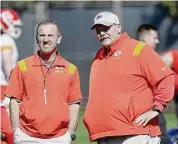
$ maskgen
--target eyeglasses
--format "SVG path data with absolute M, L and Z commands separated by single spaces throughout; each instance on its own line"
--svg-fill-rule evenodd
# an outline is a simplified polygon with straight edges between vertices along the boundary
M 95 30 L 97 34 L 101 33 L 102 32 L 108 32 L 111 28 L 112 27 L 116 25 L 117 24 L 112 24 L 111 26 L 99 25 L 96 26 Z

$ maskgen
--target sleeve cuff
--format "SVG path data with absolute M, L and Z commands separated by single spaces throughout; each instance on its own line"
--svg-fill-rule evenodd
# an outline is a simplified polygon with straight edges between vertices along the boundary
M 77 100 L 69 102 L 69 105 L 74 104 L 80 103 L 81 105 L 82 99 L 78 99 L 80 100 Z
M 12 98 L 16 99 L 18 101 L 16 102 L 21 102 L 22 100 L 16 97 L 9 95 L 5 94 L 5 97 L 7 97 L 11 99 Z
M 155 101 L 153 105 L 153 106 L 157 106 L 155 107 L 160 110 L 162 113 L 163 111 L 166 106 L 165 106 L 159 102 Z

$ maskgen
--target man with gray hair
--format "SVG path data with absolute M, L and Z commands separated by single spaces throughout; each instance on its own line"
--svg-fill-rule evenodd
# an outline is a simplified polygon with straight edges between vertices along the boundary
M 81 103 L 82 97 L 80 87 L 80 82 L 77 67 L 63 58 L 62 57 L 57 50 L 57 47 L 61 40 L 62 36 L 59 26 L 53 21 L 47 20 L 43 20 L 38 26 L 36 32 L 36 39 L 39 46 L 39 51 L 32 56 L 24 59 L 18 62 L 12 73 L 10 77 L 9 84 L 6 91 L 6 96 L 11 97 L 10 108 L 10 112 L 12 125 L 14 130 L 15 144 L 35 144 L 39 143 L 44 144 L 71 144 L 73 139 L 74 141 L 76 137 L 75 133 L 77 126 L 79 115 L 80 101 Z
M 96 54 L 91 67 L 89 91 L 89 97 L 88 102 L 84 116 L 84 123 L 89 133 L 90 139 L 92 141 L 96 141 L 100 144 L 160 144 L 160 129 L 158 125 L 158 120 L 157 116 L 163 111 L 169 101 L 173 99 L 175 75 L 165 64 L 151 47 L 144 43 L 136 40 L 130 37 L 125 33 L 122 32 L 118 17 L 114 14 L 110 12 L 105 11 L 96 15 L 94 19 L 94 24 L 91 29 L 94 30 L 97 37 L 101 43 L 102 46 Z

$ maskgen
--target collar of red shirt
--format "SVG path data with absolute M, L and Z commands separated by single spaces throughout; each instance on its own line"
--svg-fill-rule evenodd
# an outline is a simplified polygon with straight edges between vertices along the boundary
M 55 61 L 53 66 L 65 66 L 65 64 L 62 57 L 61 57 L 59 52 L 57 52 L 57 57 L 56 61 Z M 41 66 L 42 65 L 40 61 L 40 58 L 38 54 L 39 51 L 38 51 L 34 54 L 33 59 L 33 66 Z
M 112 56 L 115 51 L 121 49 L 122 47 L 121 46 L 124 40 L 129 37 L 127 33 L 125 33 L 121 34 L 121 35 L 113 44 L 110 49 L 112 50 L 106 55 L 105 54 L 104 50 L 105 52 L 104 48 L 105 49 L 104 47 L 101 48 L 100 55 L 101 58 L 108 57 Z

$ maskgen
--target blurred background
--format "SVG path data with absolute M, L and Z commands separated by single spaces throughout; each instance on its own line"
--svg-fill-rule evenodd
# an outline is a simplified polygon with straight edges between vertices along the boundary
M 1 1 L 1 8 L 11 8 L 17 11 L 20 15 L 23 22 L 23 32 L 21 37 L 17 40 L 17 44 L 20 56 L 19 60 L 20 59 L 30 56 L 38 49 L 36 43 L 35 36 L 36 26 L 41 20 L 48 19 L 56 20 L 59 24 L 63 35 L 62 41 L 58 48 L 62 56 L 77 66 L 79 70 L 81 82 L 81 86 L 84 99 L 83 106 L 87 103 L 88 93 L 88 85 L 91 61 L 96 51 L 101 47 L 95 36 L 94 32 L 89 29 L 93 23 L 94 16 L 101 11 L 110 11 L 116 13 L 119 17 L 122 27 L 123 31 L 127 32 L 131 36 L 136 39 L 136 30 L 139 25 L 144 23 L 148 23 L 153 24 L 158 27 L 161 42 L 158 47 L 157 51 L 163 51 L 167 50 L 171 48 L 178 48 L 178 1 L 166 1 L 162 2 L 152 1 L 147 2 L 145 1 L 113 1 Z M 80 144 L 80 143 L 85 144 L 89 143 L 87 134 L 84 128 L 82 123 L 82 119 L 83 111 L 81 111 L 81 120 L 79 124 L 77 139 L 75 143 Z M 166 112 L 167 127 L 170 128 L 176 125 L 176 120 L 174 112 L 174 103 L 172 102 L 167 109 Z

